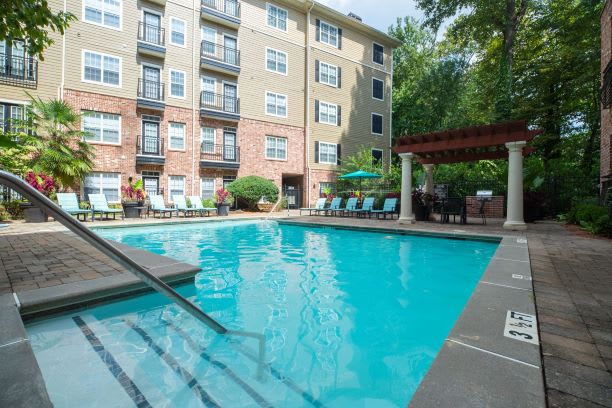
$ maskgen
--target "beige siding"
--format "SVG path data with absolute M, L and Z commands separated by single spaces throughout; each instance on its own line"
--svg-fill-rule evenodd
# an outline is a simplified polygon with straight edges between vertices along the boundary
M 254 29 L 271 35 L 280 37 L 288 41 L 303 45 L 305 42 L 305 28 L 306 24 L 304 12 L 280 2 L 257 0 L 242 1 L 242 20 L 241 29 Z M 287 30 L 286 32 L 267 25 L 267 2 L 284 9 L 288 12 Z

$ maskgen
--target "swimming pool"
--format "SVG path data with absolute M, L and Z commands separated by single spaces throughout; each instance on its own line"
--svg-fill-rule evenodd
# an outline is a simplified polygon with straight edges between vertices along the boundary
M 178 291 L 192 300 L 228 328 L 257 332 L 266 335 L 266 357 L 270 368 L 263 378 L 258 378 L 254 343 L 247 339 L 220 337 L 156 293 L 143 295 L 29 323 L 26 327 L 53 403 L 58 407 L 139 407 L 264 406 L 287 407 L 405 407 L 427 371 L 497 248 L 497 243 L 287 225 L 269 221 L 247 221 L 97 230 L 101 236 L 202 267 L 193 284 L 179 286 Z

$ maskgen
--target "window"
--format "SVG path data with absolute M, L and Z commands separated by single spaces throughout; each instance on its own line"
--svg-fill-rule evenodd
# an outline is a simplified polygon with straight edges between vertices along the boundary
M 372 164 L 375 165 L 382 165 L 383 157 L 383 150 L 381 149 L 377 149 L 373 148 L 372 150 L 371 148 L 372 160 Z
M 178 98 L 185 98 L 185 73 L 181 71 L 173 70 L 169 70 L 170 74 L 170 96 Z
M 25 109 L 23 105 L 8 104 L 4 103 L 0 103 L 0 131 L 9 132 L 17 132 L 22 130 L 24 124 L 22 123 L 25 119 Z
M 284 52 L 268 48 L 266 50 L 266 66 L 267 70 L 280 73 L 286 75 L 287 73 L 287 54 Z
M 335 87 L 338 87 L 338 68 L 337 66 L 322 62 L 319 62 L 319 82 Z
M 372 113 L 372 121 L 371 119 L 372 125 L 372 129 L 371 130 L 372 134 L 381 135 L 383 134 L 383 115 Z
M 216 129 L 209 127 L 201 127 L 201 152 L 204 153 L 214 154 L 215 150 L 214 151 L 215 137 Z
M 202 41 L 203 39 L 202 47 L 202 51 L 205 55 L 209 55 L 214 56 L 216 49 L 216 41 L 217 31 L 209 27 L 202 27 Z
M 384 48 L 383 46 L 376 43 L 373 43 L 373 62 L 382 65 L 384 64 Z
M 201 198 L 204 199 L 214 199 L 215 191 L 215 179 L 211 177 L 206 177 L 201 179 Z
M 114 86 L 120 86 L 121 62 L 120 58 L 111 56 L 89 51 L 83 51 L 83 81 L 92 82 Z
M 178 46 L 185 47 L 185 28 L 186 26 L 185 21 L 172 17 L 170 20 L 170 43 Z
M 287 140 L 286 138 L 270 136 L 266 136 L 266 158 L 270 159 L 274 159 L 287 160 Z
M 339 48 L 339 40 L 338 42 L 339 29 L 336 27 L 325 22 L 321 21 L 320 24 L 320 42 L 330 45 L 336 48 Z
M 319 104 L 319 122 L 336 126 L 338 123 L 338 105 L 320 101 Z
M 283 9 L 271 4 L 267 4 L 267 25 L 274 28 L 278 29 L 282 31 L 287 31 L 287 19 L 288 15 L 287 11 Z
M 84 11 L 83 9 L 84 21 L 116 29 L 120 29 L 121 25 L 121 20 L 122 4 L 121 0 L 84 0 L 83 3 Z
M 319 142 L 319 163 L 332 164 L 337 164 L 338 159 L 337 158 L 337 144 L 327 143 L 323 142 Z
M 88 141 L 112 144 L 120 144 L 120 116 L 115 114 L 111 114 L 89 111 L 83 112 L 82 119 L 82 130 L 88 133 L 83 138 Z
M 185 176 L 169 176 L 168 184 L 169 188 L 169 193 L 168 200 L 172 202 L 172 197 L 175 195 L 185 195 Z
M 170 122 L 169 125 L 168 133 L 170 144 L 169 148 L 175 150 L 185 150 L 185 124 L 181 123 Z
M 285 117 L 287 116 L 287 97 L 284 95 L 278 94 L 271 92 L 266 92 L 266 115 Z
M 375 99 L 380 100 L 384 100 L 384 81 L 374 78 L 372 78 L 372 97 Z
M 325 197 L 330 194 L 336 194 L 336 184 L 331 182 L 321 182 L 320 185 L 320 190 L 319 195 L 321 198 Z
M 104 194 L 109 202 L 120 202 L 120 173 L 91 173 L 85 177 L 84 184 L 84 193 L 87 200 L 89 195 L 90 194 Z

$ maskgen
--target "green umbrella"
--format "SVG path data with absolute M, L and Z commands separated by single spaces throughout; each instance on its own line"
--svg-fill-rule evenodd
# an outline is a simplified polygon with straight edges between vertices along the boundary
M 383 175 L 368 172 L 361 170 L 355 172 L 346 174 L 339 177 L 341 179 L 359 179 L 359 191 L 361 191 L 361 187 L 362 179 L 372 179 L 381 178 L 382 176 Z

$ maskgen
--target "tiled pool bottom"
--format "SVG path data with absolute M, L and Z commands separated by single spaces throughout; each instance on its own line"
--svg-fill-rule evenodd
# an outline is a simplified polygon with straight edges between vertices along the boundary
M 330 406 L 406 406 L 428 369 L 496 249 L 494 243 L 279 225 L 272 222 L 240 222 L 203 225 L 187 225 L 101 230 L 102 236 L 203 267 L 194 284 L 179 289 L 227 327 L 264 333 L 267 339 L 267 359 L 273 370 L 263 379 L 257 379 L 253 343 L 217 336 L 155 293 L 29 324 L 27 330 L 55 406 Z

